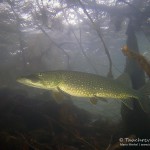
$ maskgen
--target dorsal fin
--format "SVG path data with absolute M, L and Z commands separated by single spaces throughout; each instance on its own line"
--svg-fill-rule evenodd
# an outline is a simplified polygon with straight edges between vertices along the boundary
M 131 80 L 128 74 L 126 73 L 124 73 L 122 74 L 115 80 L 123 84 L 128 87 L 132 87 Z

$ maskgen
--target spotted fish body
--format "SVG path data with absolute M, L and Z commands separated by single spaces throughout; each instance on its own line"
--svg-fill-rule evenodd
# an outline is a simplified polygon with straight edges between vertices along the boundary
M 132 98 L 137 99 L 135 100 L 145 99 L 145 97 L 142 93 L 141 91 L 137 91 L 131 88 L 116 80 L 112 80 L 112 79 L 97 75 L 93 74 L 80 72 L 74 71 L 62 71 L 58 70 L 60 71 L 51 71 L 33 74 L 26 76 L 18 78 L 17 81 L 23 84 L 34 87 L 44 89 L 63 92 L 73 96 L 81 97 L 96 98 L 108 98 L 121 99 L 128 107 L 132 109 L 132 108 L 129 103 Z M 140 104 L 142 105 L 141 101 Z
M 125 99 L 130 97 L 138 98 L 138 93 L 134 90 L 129 88 L 118 82 L 101 76 L 87 73 L 77 72 L 66 72 L 62 71 L 58 73 L 62 74 L 61 75 L 61 80 L 58 86 L 61 90 L 73 96 L 84 97 L 101 97 L 110 98 Z
M 18 81 L 29 86 L 50 90 L 57 90 L 57 88 L 58 88 L 64 92 L 69 94 L 73 96 L 84 97 L 96 97 L 115 98 L 120 99 L 133 98 L 131 97 L 138 99 L 138 95 L 137 91 L 134 90 L 125 86 L 121 83 L 114 80 L 108 79 L 108 78 L 93 74 L 80 72 L 74 71 L 50 71 L 48 72 L 39 73 L 32 75 L 31 75 L 24 77 L 19 78 Z

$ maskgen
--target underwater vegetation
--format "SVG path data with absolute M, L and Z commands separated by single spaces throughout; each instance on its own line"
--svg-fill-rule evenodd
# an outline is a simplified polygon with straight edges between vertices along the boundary
M 135 60 L 141 67 L 146 73 L 150 78 L 150 64 L 146 58 L 142 55 L 131 50 L 126 46 L 125 45 L 122 49 L 123 54 L 128 57 Z
M 0 125 L 0 148 L 3 150 L 13 150 L 11 149 L 20 150 L 77 150 L 114 150 L 120 148 L 118 141 L 119 137 L 126 137 L 131 136 L 126 133 L 124 128 L 122 122 L 118 122 L 118 123 L 105 119 L 101 116 L 93 118 L 93 115 L 86 111 L 78 108 L 69 100 L 62 104 L 57 104 L 48 92 L 43 93 L 31 98 L 28 97 L 25 91 L 19 90 L 15 90 L 4 88 L 0 90 L 0 118 L 1 116 Z

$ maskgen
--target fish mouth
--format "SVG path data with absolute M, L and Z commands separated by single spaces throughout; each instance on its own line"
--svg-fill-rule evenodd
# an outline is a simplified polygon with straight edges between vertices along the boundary
M 24 83 L 25 82 L 25 78 L 20 77 L 15 80 L 20 83 Z
M 21 78 L 17 78 L 16 81 L 20 83 L 25 85 L 29 85 L 29 80 L 23 77 L 19 77 Z
M 22 78 L 20 78 L 16 80 L 17 82 L 23 85 L 27 86 L 34 87 L 34 85 L 32 85 L 29 81 L 29 80 Z M 35 87 L 36 87 L 37 86 L 35 86 Z
M 17 82 L 27 86 L 39 88 L 36 84 L 32 82 L 32 80 L 25 77 L 20 77 L 16 79 Z

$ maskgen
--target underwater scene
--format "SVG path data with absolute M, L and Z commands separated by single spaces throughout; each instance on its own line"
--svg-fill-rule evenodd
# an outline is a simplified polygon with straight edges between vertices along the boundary
M 150 0 L 0 0 L 0 150 L 117 150 L 150 149 Z

